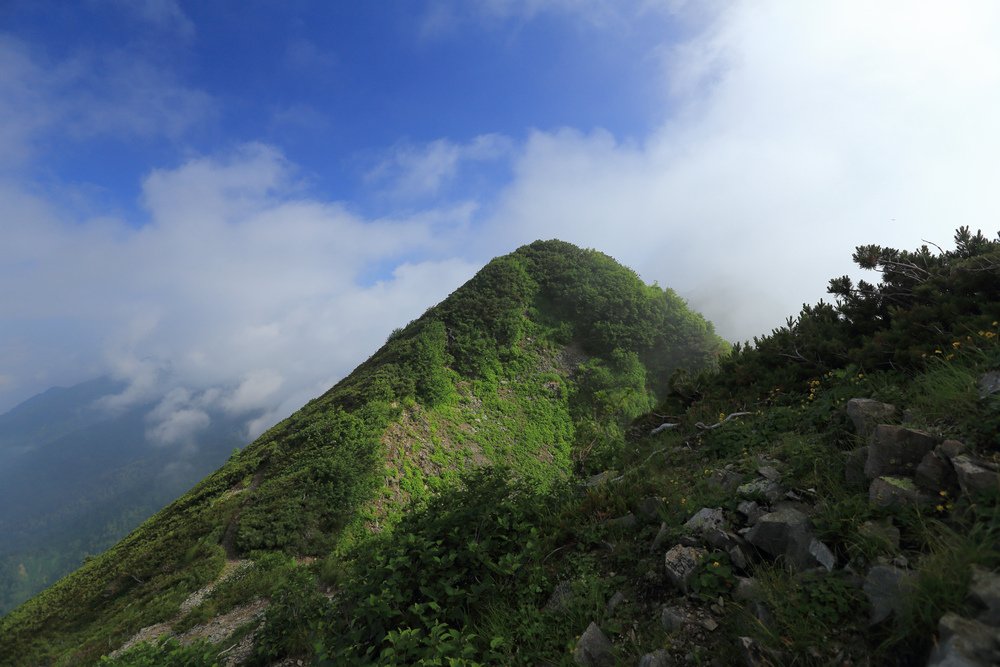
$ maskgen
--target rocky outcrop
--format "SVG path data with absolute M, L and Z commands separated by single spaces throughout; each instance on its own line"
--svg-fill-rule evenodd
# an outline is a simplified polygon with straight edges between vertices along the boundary
M 884 476 L 873 480 L 869 488 L 869 500 L 872 505 L 881 508 L 899 508 L 915 505 L 929 500 L 925 495 L 921 494 L 915 483 L 909 478 L 896 476 Z
M 971 619 L 964 618 L 954 613 L 949 612 L 942 617 L 938 625 L 938 643 L 932 652 L 927 663 L 927 667 L 992 667 L 1000 664 L 1000 629 Z
M 596 623 L 591 622 L 576 644 L 573 654 L 574 663 L 583 667 L 613 667 L 617 664 L 611 643 Z
M 1000 574 L 973 565 L 967 597 L 970 604 L 979 611 L 975 619 L 967 618 L 952 612 L 946 613 L 939 621 L 937 642 L 927 662 L 928 667 L 987 667 L 1000 665 Z
M 680 545 L 676 545 L 666 552 L 665 559 L 665 571 L 668 579 L 674 586 L 682 591 L 687 592 L 690 580 L 707 553 L 704 549 Z
M 638 667 L 670 667 L 670 662 L 669 655 L 665 649 L 659 649 L 653 652 L 643 655 L 638 663 Z
M 869 480 L 884 476 L 912 476 L 925 455 L 934 448 L 937 443 L 934 437 L 925 432 L 898 426 L 880 424 L 875 427 L 868 449 L 868 454 L 864 471 Z
M 813 536 L 808 517 L 798 510 L 785 507 L 762 516 L 746 535 L 747 542 L 774 557 L 783 557 L 790 566 L 801 570 L 817 567 L 832 570 L 835 565 L 835 556 L 829 548 Z
M 963 493 L 972 493 L 979 494 L 1000 491 L 1000 477 L 996 470 L 991 469 L 983 462 L 974 460 L 964 453 L 954 457 L 951 462 L 957 475 L 959 485 Z
M 852 484 L 860 481 L 858 468 L 860 459 L 864 457 L 864 477 L 869 480 L 869 499 L 872 505 L 885 509 L 932 502 L 936 499 L 953 497 L 959 491 L 964 494 L 988 494 L 1000 492 L 1000 472 L 995 464 L 973 457 L 959 440 L 947 440 L 937 445 L 934 436 L 924 432 L 899 426 L 880 424 L 874 428 L 869 446 L 854 450 L 848 454 L 845 463 L 845 479 Z
M 747 499 L 753 499 L 762 498 L 769 502 L 775 502 L 784 496 L 784 491 L 777 482 L 762 477 L 743 484 L 737 488 L 737 494 L 741 497 Z
M 902 569 L 885 565 L 877 565 L 870 569 L 864 581 L 862 589 L 869 601 L 870 607 L 869 623 L 873 625 L 883 622 L 892 615 L 902 613 L 905 597 L 912 583 L 912 575 Z
M 935 495 L 943 491 L 950 494 L 955 492 L 958 487 L 958 480 L 954 469 L 947 459 L 942 456 L 936 450 L 927 453 L 916 468 L 914 480 L 919 489 L 929 494 Z
M 866 440 L 871 436 L 877 425 L 893 420 L 897 412 L 895 406 L 865 398 L 853 398 L 848 401 L 845 407 L 848 416 L 852 422 L 857 434 Z
M 976 619 L 991 626 L 1000 627 L 1000 574 L 985 569 L 977 566 L 973 566 L 971 579 L 968 594 L 969 601 L 981 610 Z
M 1000 392 L 1000 371 L 995 370 L 985 373 L 978 381 L 979 398 L 984 399 L 996 393 Z

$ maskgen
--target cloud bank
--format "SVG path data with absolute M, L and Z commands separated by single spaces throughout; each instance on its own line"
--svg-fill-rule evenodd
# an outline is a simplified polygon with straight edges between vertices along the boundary
M 141 192 L 150 220 L 138 229 L 121 220 L 101 219 L 66 222 L 38 201 L 23 201 L 21 223 L 10 226 L 0 253 L 4 284 L 24 287 L 4 292 L 2 308 L 13 323 L 0 334 L 4 351 L 20 348 L 24 355 L 4 354 L 16 377 L 49 371 L 41 380 L 48 384 L 70 369 L 82 378 L 100 368 L 129 383 L 124 393 L 104 399 L 105 408 L 120 408 L 167 394 L 153 415 L 152 433 L 159 442 L 177 442 L 207 424 L 207 407 L 234 413 L 266 410 L 250 427 L 254 434 L 321 392 L 380 346 L 392 328 L 408 322 L 471 276 L 476 267 L 463 259 L 436 256 L 442 230 L 464 222 L 462 210 L 399 220 L 362 220 L 339 205 L 302 196 L 293 167 L 272 147 L 249 144 L 228 155 L 192 159 L 173 169 L 154 170 L 144 181 Z M 76 341 L 69 344 L 82 359 L 100 359 L 74 367 L 63 358 L 47 364 L 43 337 L 66 321 Z M 365 285 L 358 279 L 373 263 L 389 262 L 392 272 Z
M 932 2 L 836 3 L 739 2 L 726 4 L 638 3 L 606 20 L 600 12 L 587 14 L 588 26 L 673 14 L 697 29 L 684 40 L 666 39 L 649 57 L 656 62 L 662 108 L 654 131 L 627 139 L 601 128 L 527 128 L 521 136 L 504 136 L 484 127 L 481 136 L 386 146 L 367 183 L 400 206 L 384 218 L 365 218 L 348 202 L 330 200 L 275 146 L 249 142 L 219 154 L 197 154 L 151 169 L 141 181 L 142 224 L 114 212 L 82 216 L 21 177 L 1 178 L 0 311 L 0 410 L 43 388 L 108 372 L 130 383 L 123 394 L 106 398 L 108 409 L 148 399 L 159 402 L 150 417 L 150 439 L 165 446 L 194 439 L 213 409 L 247 416 L 250 435 L 258 432 L 330 386 L 380 345 L 388 333 L 448 294 L 488 259 L 537 238 L 559 238 L 602 250 L 686 297 L 734 341 L 766 332 L 823 295 L 827 279 L 848 272 L 851 250 L 861 242 L 910 247 L 925 239 L 946 245 L 958 224 L 996 232 L 1000 197 L 1000 125 L 1000 11 L 994 3 L 969 1 L 944 7 Z M 81 132 L 180 135 L 211 113 L 212 98 L 160 75 L 160 114 L 143 115 L 145 100 L 119 92 L 132 69 L 100 79 L 109 99 L 79 94 L 90 74 L 37 63 L 26 48 L 6 40 L 0 82 L 0 147 L 13 164 L 25 164 L 48 127 L 65 123 Z M 486 8 L 504 20 L 572 12 L 578 3 L 498 2 Z M 452 186 L 483 162 L 506 164 L 506 180 L 470 196 Z
M 1000 8 L 994 3 L 968 2 L 943 8 L 931 2 L 752 3 L 730 4 L 711 19 L 694 39 L 662 49 L 667 110 L 661 127 L 638 142 L 623 142 L 602 129 L 586 132 L 570 129 L 532 133 L 515 163 L 515 177 L 502 194 L 483 241 L 485 247 L 509 247 L 538 236 L 557 237 L 604 250 L 640 271 L 644 277 L 676 288 L 715 321 L 723 334 L 735 340 L 766 332 L 823 295 L 826 280 L 849 271 L 853 246 L 869 242 L 911 248 L 923 239 L 947 245 L 956 226 L 966 224 L 993 233 L 998 229 L 1000 125 L 995 122 L 1000 110 Z

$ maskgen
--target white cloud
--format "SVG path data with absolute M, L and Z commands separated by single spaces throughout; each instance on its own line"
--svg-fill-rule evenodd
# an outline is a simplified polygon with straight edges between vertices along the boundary
M 848 271 L 854 245 L 871 242 L 910 248 L 927 239 L 947 245 L 956 226 L 966 224 L 995 232 L 999 201 L 1000 145 L 1000 47 L 1000 7 L 991 3 L 838 3 L 743 2 L 727 6 L 691 42 L 670 50 L 668 89 L 672 86 L 671 112 L 659 130 L 638 144 L 620 142 L 607 132 L 536 132 L 515 164 L 515 178 L 500 199 L 482 247 L 509 248 L 538 237 L 558 237 L 603 250 L 641 271 L 645 278 L 680 289 L 733 339 L 767 332 L 806 303 L 822 298 L 827 279 Z
M 150 424 L 146 431 L 147 440 L 158 446 L 176 445 L 191 446 L 198 434 L 209 426 L 211 419 L 207 413 L 199 404 L 203 402 L 189 390 L 179 386 L 167 392 L 147 416 L 147 420 Z
M 369 176 L 371 185 L 402 197 L 437 197 L 434 207 L 373 220 L 312 193 L 279 149 L 257 143 L 150 172 L 141 187 L 150 222 L 142 226 L 112 217 L 88 217 L 53 203 L 43 189 L 0 179 L 0 285 L 0 310 L 6 318 L 0 337 L 0 405 L 67 378 L 84 379 L 104 369 L 130 382 L 110 406 L 157 400 L 149 434 L 162 443 L 194 439 L 213 410 L 245 411 L 252 436 L 323 391 L 381 345 L 387 334 L 451 292 L 485 260 L 535 239 L 556 237 L 602 250 L 693 300 L 732 339 L 765 332 L 822 295 L 827 279 L 847 271 L 853 245 L 870 242 L 911 248 L 925 238 L 946 245 L 955 226 L 966 224 L 994 232 L 1000 203 L 1000 125 L 1000 10 L 992 3 L 804 3 L 746 2 L 723 4 L 665 3 L 666 10 L 696 15 L 697 33 L 682 45 L 663 43 L 663 121 L 653 133 L 628 142 L 602 129 L 534 131 L 521 144 L 487 133 L 465 144 L 450 137 L 422 145 L 398 144 Z M 31 153 L 34 139 L 62 122 L 81 134 L 117 124 L 134 134 L 182 132 L 204 112 L 188 110 L 173 122 L 154 109 L 146 127 L 135 95 L 83 96 L 71 105 L 45 105 L 92 75 L 77 71 L 77 61 L 42 67 L 17 43 L 1 40 L 0 105 L 0 154 Z M 495 195 L 475 198 L 456 187 L 468 172 L 493 161 L 512 164 L 512 179 Z M 525 17 L 576 5 L 525 3 L 486 5 L 484 11 Z M 120 118 L 107 108 L 117 99 L 132 111 Z M 628 4 L 633 18 L 648 5 Z
M 272 399 L 284 383 L 284 379 L 275 369 L 265 369 L 244 376 L 237 387 L 222 400 L 223 407 L 229 412 L 238 414 L 260 409 L 271 404 Z M 266 327 L 262 329 L 272 329 L 269 336 L 270 337 L 278 334 L 277 327 Z
M 104 399 L 103 406 L 114 409 L 158 399 L 169 388 L 175 389 L 151 414 L 150 438 L 161 443 L 184 441 L 206 426 L 205 418 L 215 409 L 254 415 L 253 434 L 323 391 L 381 345 L 390 331 L 441 299 L 472 274 L 473 265 L 441 255 L 439 233 L 465 228 L 471 210 L 464 204 L 408 218 L 365 221 L 342 206 L 306 197 L 291 165 L 272 147 L 252 143 L 224 156 L 193 158 L 176 168 L 155 170 L 143 182 L 143 197 L 151 222 L 137 228 L 120 220 L 81 220 L 26 199 L 0 245 L 0 283 L 31 288 L 0 292 L 0 308 L 11 320 L 0 335 L 0 370 L 20 381 L 20 393 L 33 384 L 28 375 L 42 368 L 65 377 L 75 367 L 64 359 L 50 358 L 50 341 L 32 339 L 34 330 L 50 330 L 61 321 L 76 339 L 73 345 L 81 358 L 105 358 L 104 369 L 129 383 L 124 393 Z M 398 267 L 373 281 L 360 282 L 375 263 Z M 427 258 L 410 264 L 406 258 L 419 255 Z
M 206 93 L 183 85 L 167 72 L 129 53 L 120 52 L 97 56 L 81 55 L 69 64 L 75 72 L 66 89 L 53 89 L 53 100 L 63 108 L 63 126 L 69 133 L 84 138 L 96 135 L 105 135 L 149 137 L 160 136 L 177 139 L 193 127 L 213 117 L 215 112 L 214 103 Z
M 338 59 L 333 52 L 322 49 L 313 42 L 303 38 L 295 38 L 288 42 L 284 56 L 284 62 L 287 67 L 294 71 L 308 74 L 314 77 L 322 77 L 327 75 L 338 65 Z
M 103 0 L 106 2 L 132 15 L 139 20 L 160 29 L 165 30 L 185 38 L 191 38 L 195 32 L 194 24 L 181 8 L 176 0 Z
M 422 145 L 406 143 L 396 146 L 387 157 L 368 173 L 368 181 L 374 183 L 388 183 L 390 191 L 401 197 L 415 197 L 436 194 L 453 179 L 462 167 L 468 167 L 469 163 L 494 161 L 510 157 L 513 149 L 513 141 L 505 136 L 494 134 L 478 135 L 466 143 L 456 143 L 447 139 L 441 139 Z
M 637 19 L 645 20 L 651 14 L 674 13 L 687 3 L 683 0 L 483 0 L 473 3 L 450 0 L 434 0 L 428 4 L 418 26 L 420 37 L 427 39 L 438 39 L 449 35 L 470 22 L 497 28 L 526 23 L 546 15 L 570 20 L 587 27 L 603 30 L 624 28 Z
M 46 82 L 50 75 L 33 61 L 23 44 L 0 33 L 0 150 L 0 168 L 21 165 L 33 152 L 32 141 L 40 129 L 53 124 L 59 114 L 51 105 L 51 99 Z
M 48 59 L 17 39 L 0 33 L 0 168 L 19 169 L 57 139 L 83 140 L 111 136 L 120 139 L 163 137 L 178 139 L 194 127 L 215 117 L 215 103 L 208 94 L 183 84 L 168 72 L 154 66 L 135 53 L 120 51 L 103 53 L 79 52 L 60 60 Z

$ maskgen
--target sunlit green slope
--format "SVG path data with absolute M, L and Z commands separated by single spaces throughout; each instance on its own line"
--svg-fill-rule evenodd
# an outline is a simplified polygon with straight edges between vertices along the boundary
M 710 368 L 729 347 L 671 291 L 643 284 L 636 274 L 602 254 L 556 241 L 533 243 L 491 262 L 452 296 L 391 336 L 379 351 L 338 384 L 233 456 L 223 467 L 112 548 L 0 620 L 0 664 L 89 664 L 121 645 L 139 629 L 180 616 L 181 603 L 231 562 L 249 558 L 274 565 L 266 554 L 282 553 L 304 560 L 328 557 L 375 535 L 388 533 L 408 507 L 416 506 L 472 469 L 500 464 L 533 489 L 544 490 L 570 474 L 600 470 L 620 447 L 628 421 L 653 407 L 674 370 Z

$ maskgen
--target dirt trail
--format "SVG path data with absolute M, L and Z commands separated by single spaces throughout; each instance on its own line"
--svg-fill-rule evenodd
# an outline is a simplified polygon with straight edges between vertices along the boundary
M 115 658 L 137 644 L 143 642 L 151 642 L 165 635 L 177 638 L 180 643 L 186 645 L 202 638 L 217 644 L 223 641 L 241 627 L 256 619 L 261 620 L 268 605 L 268 600 L 258 598 L 245 605 L 239 606 L 222 615 L 194 627 L 179 635 L 175 634 L 173 628 L 178 621 L 204 601 L 218 585 L 241 570 L 252 565 L 250 560 L 227 560 L 219 575 L 213 582 L 193 593 L 181 604 L 178 613 L 170 620 L 142 628 L 109 656 Z M 248 657 L 253 647 L 253 639 L 256 629 L 238 644 L 226 649 L 226 665 L 237 665 Z

